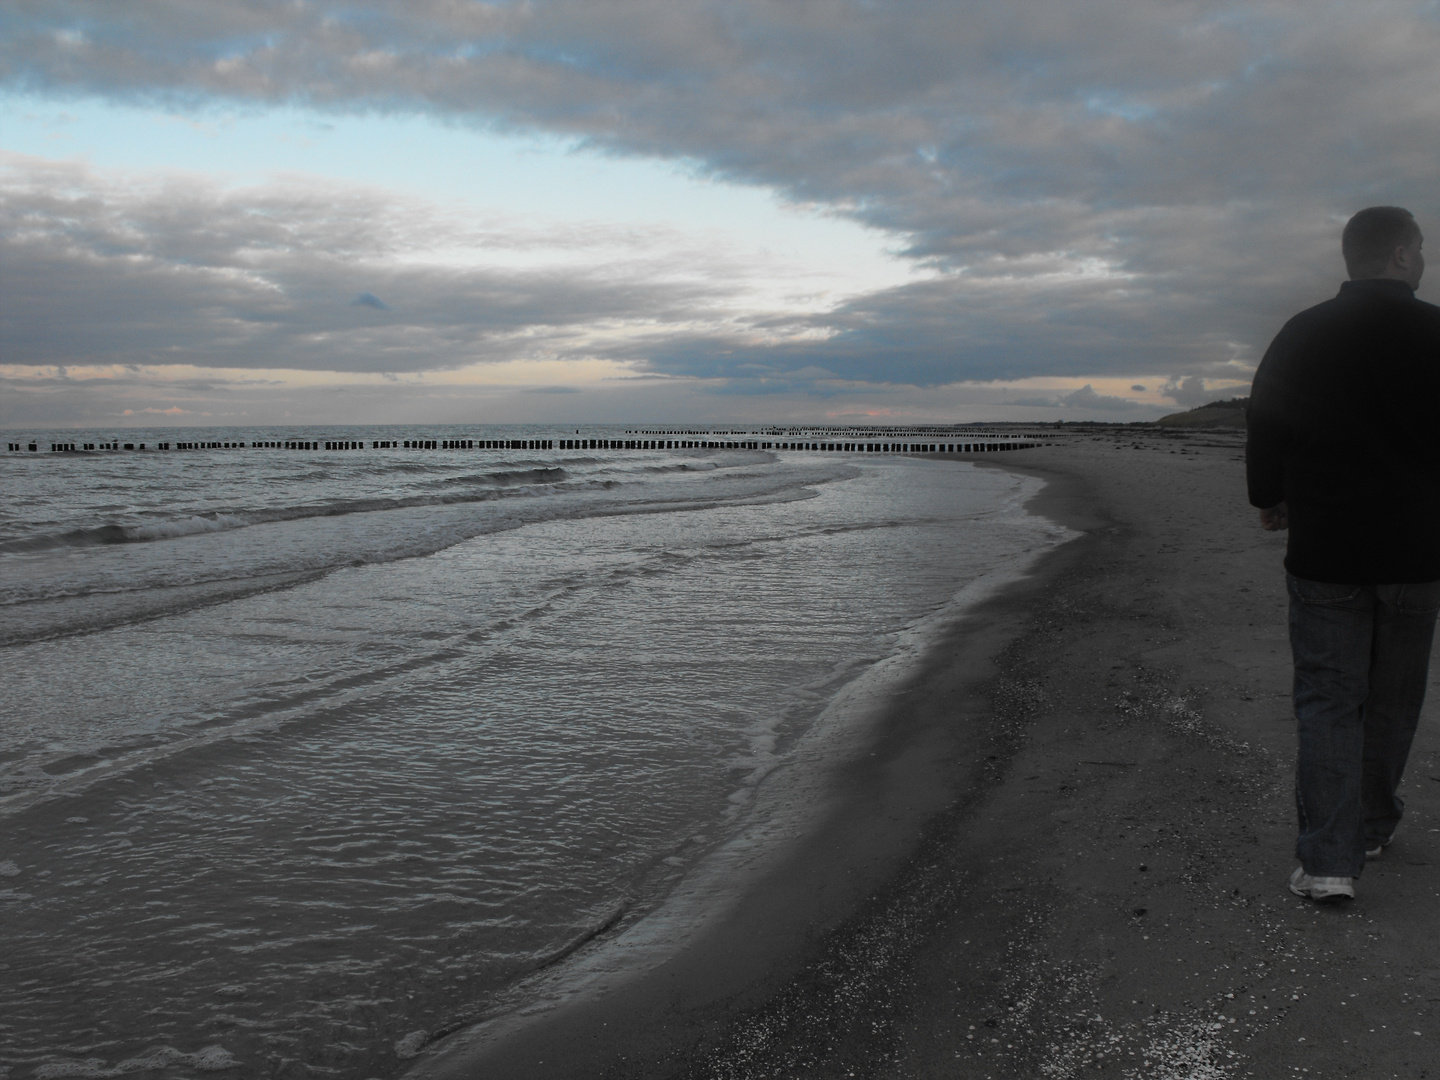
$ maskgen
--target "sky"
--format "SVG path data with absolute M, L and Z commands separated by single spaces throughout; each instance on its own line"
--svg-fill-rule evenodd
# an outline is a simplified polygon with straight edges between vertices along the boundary
M 0 23 L 0 428 L 315 423 L 929 423 L 986 420 L 1142 420 L 1244 392 L 1268 341 L 1291 314 L 1332 295 L 1345 275 L 1337 238 L 1347 216 L 1367 204 L 1406 205 L 1426 228 L 1439 219 L 1440 13 L 1433 2 L 1290 0 L 1241 4 L 1134 0 L 895 0 L 570 0 L 482 3 L 466 0 L 8 0 Z M 1439 270 L 1418 295 L 1440 300 Z

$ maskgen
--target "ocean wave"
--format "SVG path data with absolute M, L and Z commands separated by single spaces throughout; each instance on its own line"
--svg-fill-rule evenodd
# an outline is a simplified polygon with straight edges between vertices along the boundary
M 488 501 L 505 493 L 520 493 L 526 488 L 556 488 L 570 477 L 563 467 L 505 471 L 433 481 L 431 485 L 447 487 L 459 483 L 478 490 L 342 500 L 293 506 L 212 512 L 143 525 L 109 524 L 0 542 L 0 553 L 34 553 L 58 549 L 159 541 L 217 532 L 269 523 L 460 503 Z
M 27 553 L 63 548 L 79 548 L 149 541 L 228 530 L 250 524 L 242 515 L 216 514 L 195 516 L 147 525 L 132 526 L 113 524 L 68 530 L 60 533 L 39 535 L 0 543 L 0 552 Z
M 689 473 L 702 472 L 713 472 L 721 467 L 718 463 L 711 461 L 704 461 L 700 462 L 683 462 L 671 464 L 642 466 L 642 471 L 654 474 Z
M 425 482 L 427 486 L 476 485 L 506 487 L 529 484 L 543 485 L 559 483 L 569 478 L 568 470 L 557 466 L 460 475 L 441 478 Z
M 829 463 L 822 467 L 754 474 L 724 469 L 695 486 L 667 482 L 653 488 L 637 475 L 622 479 L 553 468 L 506 470 L 501 482 L 417 493 L 413 491 L 301 505 L 272 507 L 89 530 L 84 542 L 111 544 L 79 558 L 36 564 L 31 573 L 11 572 L 0 595 L 0 648 L 86 634 L 237 600 L 254 593 L 280 589 L 344 568 L 425 556 L 480 535 L 558 518 L 679 513 L 730 505 L 756 505 L 813 497 L 815 485 L 855 474 L 854 466 Z M 178 549 L 137 542 L 204 533 L 215 535 Z M 10 552 L 66 543 L 58 529 L 39 543 L 7 545 Z M 0 545 L 0 561 L 41 556 L 8 554 Z
M 52 639 L 94 633 L 166 616 L 173 616 L 318 579 L 336 567 L 322 565 L 285 571 L 241 567 L 235 577 L 126 589 L 83 589 L 38 597 L 26 597 L 0 604 L 0 649 Z

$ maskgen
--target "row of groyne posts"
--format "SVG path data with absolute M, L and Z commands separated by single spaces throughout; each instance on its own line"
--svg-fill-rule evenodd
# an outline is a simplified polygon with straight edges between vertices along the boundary
M 862 453 L 985 453 L 1017 450 L 1042 445 L 1043 436 L 1002 436 L 956 433 L 936 441 L 894 441 L 894 436 L 886 439 L 844 440 L 804 438 L 795 439 L 705 438 L 622 438 L 439 439 L 367 440 L 358 440 L 198 441 L 156 442 L 152 448 L 145 443 L 97 442 L 49 442 L 49 451 L 59 453 L 146 451 L 265 449 L 297 451 L 339 451 L 373 449 L 436 450 L 641 450 L 725 449 Z M 7 443 L 10 452 L 39 452 L 39 443 Z

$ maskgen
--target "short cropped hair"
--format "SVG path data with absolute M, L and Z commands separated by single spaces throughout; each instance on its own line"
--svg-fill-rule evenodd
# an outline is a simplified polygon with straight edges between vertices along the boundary
M 1386 271 L 1395 248 L 1409 245 L 1419 233 L 1419 228 L 1412 214 L 1403 208 L 1391 206 L 1375 206 L 1358 211 L 1347 223 L 1342 233 L 1342 252 L 1350 279 L 1357 280 L 1379 277 Z

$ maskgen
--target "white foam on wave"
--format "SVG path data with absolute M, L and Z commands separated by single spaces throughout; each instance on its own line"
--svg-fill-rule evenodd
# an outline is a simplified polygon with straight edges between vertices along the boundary
M 393 1045 L 396 1056 L 402 1060 L 410 1060 L 419 1056 L 431 1038 L 426 1030 L 417 1030 L 409 1033 Z
M 126 1059 L 114 1065 L 107 1064 L 103 1059 L 91 1058 L 82 1061 L 54 1062 L 41 1065 L 32 1073 L 36 1080 L 61 1080 L 65 1078 L 79 1078 L 83 1080 L 101 1080 L 135 1073 L 155 1071 L 180 1067 L 192 1068 L 202 1072 L 221 1072 L 239 1068 L 242 1064 L 222 1047 L 215 1044 L 192 1053 L 186 1053 L 167 1046 L 156 1047 L 137 1057 Z
M 245 527 L 252 524 L 252 519 L 242 514 L 217 513 L 213 515 L 196 515 L 181 519 L 140 526 L 132 526 L 125 529 L 133 541 L 144 542 L 226 531 Z

